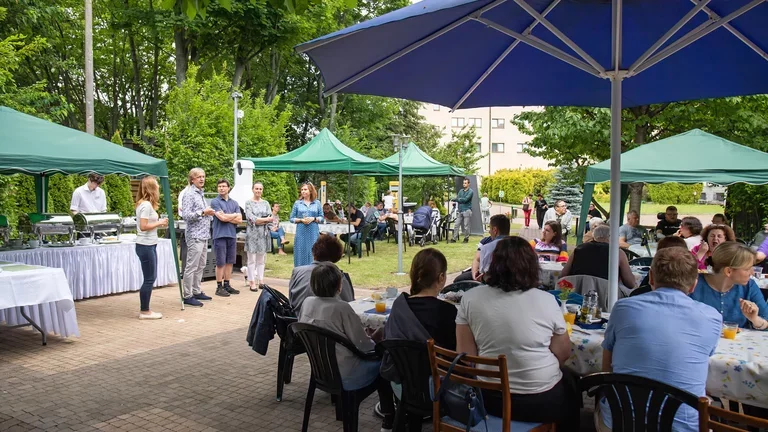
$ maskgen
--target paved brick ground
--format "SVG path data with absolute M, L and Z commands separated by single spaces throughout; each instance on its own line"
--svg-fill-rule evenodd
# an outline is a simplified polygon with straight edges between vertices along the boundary
M 202 308 L 190 308 L 181 312 L 176 286 L 154 290 L 151 307 L 165 315 L 160 321 L 139 321 L 137 317 L 139 302 L 138 293 L 129 293 L 76 302 L 81 337 L 66 339 L 51 336 L 46 347 L 41 346 L 39 335 L 28 328 L 16 329 L 0 328 L 0 431 L 54 430 L 59 431 L 300 431 L 309 371 L 306 355 L 296 358 L 293 382 L 285 387 L 283 402 L 275 402 L 275 378 L 278 347 L 276 338 L 271 344 L 268 355 L 263 357 L 252 351 L 245 341 L 247 326 L 258 295 L 243 287 L 240 295 L 225 298 L 215 297 Z M 342 431 L 327 394 L 316 392 L 311 419 L 311 431 Z M 360 412 L 360 431 L 379 431 L 380 421 L 371 414 L 375 394 L 363 403 Z M 285 281 L 271 280 L 269 284 L 287 293 Z M 216 289 L 209 281 L 203 287 L 210 295 Z M 370 295 L 365 290 L 355 290 L 359 297 Z

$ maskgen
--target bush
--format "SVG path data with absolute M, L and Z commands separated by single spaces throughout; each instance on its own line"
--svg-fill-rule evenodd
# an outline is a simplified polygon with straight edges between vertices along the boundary
M 651 202 L 658 204 L 693 204 L 697 203 L 702 191 L 703 187 L 702 183 L 692 184 L 668 183 L 662 184 L 647 184 L 648 198 Z
M 534 194 L 541 193 L 545 195 L 549 193 L 549 191 L 555 180 L 553 170 L 529 169 L 523 169 L 511 170 L 507 169 L 498 171 L 492 175 L 483 178 L 481 186 L 481 193 L 488 193 L 489 200 L 515 204 L 520 204 L 525 195 L 530 193 Z M 504 197 L 500 199 L 498 193 L 500 190 L 504 190 Z

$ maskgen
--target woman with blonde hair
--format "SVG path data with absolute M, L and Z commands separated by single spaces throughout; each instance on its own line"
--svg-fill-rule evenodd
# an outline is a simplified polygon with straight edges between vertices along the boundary
M 714 273 L 710 274 L 700 274 L 694 290 L 690 295 L 692 299 L 705 303 L 719 311 L 723 317 L 723 321 L 737 323 L 739 327 L 760 330 L 768 330 L 768 305 L 755 281 L 750 278 L 753 272 L 752 268 L 755 262 L 755 252 L 745 245 L 732 241 L 720 243 L 713 252 L 710 259 Z
M 137 195 L 136 204 L 137 233 L 135 250 L 141 264 L 143 276 L 143 282 L 140 289 L 140 310 L 139 319 L 162 319 L 162 314 L 150 311 L 150 299 L 157 272 L 157 259 L 156 246 L 158 241 L 157 228 L 168 226 L 168 218 L 159 219 L 157 211 L 159 204 L 159 186 L 156 177 L 149 176 L 143 178 L 140 183 Z
M 250 291 L 254 292 L 263 289 L 266 253 L 271 249 L 271 239 L 268 226 L 274 219 L 269 201 L 262 199 L 264 185 L 260 182 L 255 182 L 252 187 L 253 197 L 245 202 L 245 212 L 247 225 L 246 230 L 245 250 L 247 254 L 247 276 L 250 287 Z M 256 284 L 257 279 L 259 284 L 257 289 Z
M 703 270 L 707 268 L 707 260 L 712 254 L 715 248 L 721 243 L 735 241 L 736 237 L 734 232 L 728 225 L 708 225 L 701 233 L 702 240 L 700 244 L 693 246 L 690 250 L 694 255 L 697 261 L 699 269 Z

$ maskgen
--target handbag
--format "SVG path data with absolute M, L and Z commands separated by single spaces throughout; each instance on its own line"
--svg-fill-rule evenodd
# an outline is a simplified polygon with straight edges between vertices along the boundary
M 433 402 L 439 401 L 441 412 L 441 416 L 447 416 L 456 421 L 466 425 L 466 432 L 470 432 L 471 428 L 477 425 L 483 420 L 485 423 L 485 428 L 487 432 L 487 412 L 484 406 L 483 398 L 480 389 L 464 384 L 451 381 L 450 378 L 456 365 L 467 353 L 460 353 L 453 361 L 447 370 L 445 377 L 440 377 L 440 388 L 435 395 L 433 379 L 430 375 L 430 397 Z
M 523 204 L 522 207 L 523 211 L 528 211 L 529 209 L 529 204 L 525 203 L 527 204 Z

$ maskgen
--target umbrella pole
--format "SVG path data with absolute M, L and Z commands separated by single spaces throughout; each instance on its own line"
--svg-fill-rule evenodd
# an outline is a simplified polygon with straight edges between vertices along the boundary
M 621 162 L 622 82 L 624 71 L 619 70 L 621 62 L 622 32 L 622 0 L 613 0 L 613 66 L 610 72 L 611 88 L 611 147 L 610 180 L 610 233 L 609 256 L 609 294 L 608 305 L 610 309 L 618 299 L 619 281 L 619 227 L 622 219 L 621 210 Z

